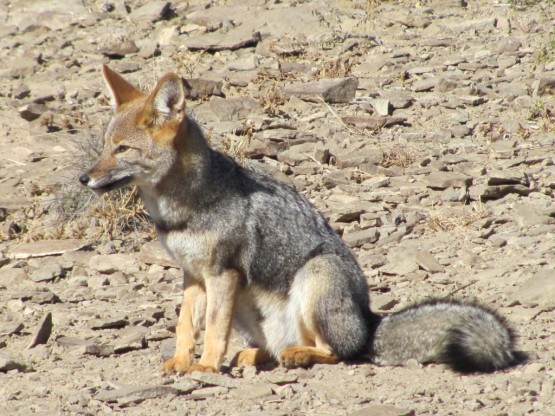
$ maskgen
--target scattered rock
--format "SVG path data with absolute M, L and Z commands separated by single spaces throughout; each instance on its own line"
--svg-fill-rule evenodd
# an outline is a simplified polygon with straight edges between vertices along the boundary
M 220 81 L 215 81 L 197 78 L 193 78 L 191 79 L 184 79 L 186 90 L 186 97 L 190 99 L 198 99 L 205 98 L 211 96 L 218 96 L 223 97 L 222 88 L 223 83 Z
M 116 254 L 104 254 L 93 256 L 90 260 L 89 267 L 96 272 L 103 274 L 112 274 L 118 271 L 125 273 L 132 274 L 137 272 L 141 269 L 135 256 L 128 254 L 118 253 Z
M 365 116 L 348 116 L 346 117 L 342 117 L 342 121 L 348 125 L 352 125 L 359 128 L 378 129 L 385 127 L 390 127 L 395 125 L 404 124 L 408 118 L 403 117 L 391 116 L 378 117 L 380 118 Z
M 539 306 L 542 310 L 550 310 L 555 308 L 555 275 L 552 270 L 546 269 L 538 272 L 531 278 L 527 280 L 519 290 L 518 297 L 515 299 L 528 307 L 535 307 Z
M 176 390 L 172 386 L 166 385 L 153 385 L 149 386 L 129 386 L 113 390 L 101 391 L 95 397 L 96 400 L 112 403 L 118 403 L 118 405 L 123 406 L 131 404 L 131 403 L 136 404 L 140 403 L 148 399 L 160 398 L 168 395 L 172 395 L 176 394 Z
M 23 363 L 19 362 L 4 354 L 0 354 L 0 372 L 6 372 L 14 370 L 21 372 L 27 371 L 28 367 Z
M 24 323 L 17 321 L 13 322 L 6 322 L 0 323 L 0 336 L 19 334 L 24 327 Z
M 362 230 L 344 234 L 343 239 L 349 247 L 359 247 L 367 243 L 374 243 L 378 241 L 380 234 L 377 228 L 370 228 L 368 229 Z
M 445 270 L 445 268 L 437 262 L 437 260 L 433 257 L 431 253 L 423 251 L 418 251 L 415 256 L 415 260 L 418 265 L 423 269 L 431 273 L 443 273 Z
M 120 332 L 119 337 L 116 341 L 114 345 L 114 353 L 118 354 L 125 353 L 130 351 L 143 349 L 147 347 L 147 342 L 145 336 L 145 332 L 146 328 L 140 327 L 130 327 Z
M 151 241 L 153 242 L 148 242 L 141 246 L 139 254 L 139 261 L 146 264 L 156 264 L 165 267 L 172 267 L 176 268 L 178 267 L 177 263 L 173 260 L 167 252 L 158 241 Z
M 350 416 L 413 416 L 416 414 L 414 410 L 401 409 L 391 405 L 371 405 L 373 406 L 368 406 L 361 409 L 350 414 Z
M 27 347 L 28 350 L 35 347 L 38 345 L 47 343 L 51 335 L 53 326 L 52 315 L 49 311 L 43 318 L 40 322 L 31 341 Z
M 185 46 L 191 51 L 202 50 L 208 52 L 214 52 L 226 50 L 234 50 L 254 46 L 261 40 L 260 32 L 253 32 L 249 29 L 241 25 L 240 27 L 233 29 L 226 33 L 210 33 L 191 37 L 185 42 Z
M 229 388 L 236 388 L 241 386 L 241 382 L 230 377 L 219 374 L 207 373 L 199 372 L 195 371 L 190 374 L 190 378 L 203 384 L 207 385 L 224 387 Z
M 41 267 L 32 272 L 29 277 L 32 281 L 37 282 L 49 281 L 59 277 L 63 276 L 65 273 L 64 269 L 60 263 L 54 262 L 48 262 Z
M 128 325 L 129 323 L 126 316 L 115 316 L 115 317 L 95 319 L 88 321 L 88 327 L 94 330 L 116 328 L 122 328 Z
M 295 96 L 304 100 L 309 101 L 317 102 L 321 99 L 329 103 L 348 103 L 354 100 L 355 94 L 358 84 L 358 78 L 340 78 L 338 79 L 327 79 L 302 83 L 294 83 L 286 84 L 283 88 L 283 93 L 287 96 Z
M 39 241 L 31 243 L 24 243 L 11 250 L 11 257 L 15 259 L 26 259 L 35 257 L 39 257 L 55 255 L 59 255 L 65 253 L 82 249 L 89 244 L 86 240 L 67 239 L 69 240 L 53 240 Z
M 272 395 L 273 393 L 271 386 L 268 384 L 258 383 L 254 385 L 245 385 L 233 390 L 232 394 L 234 398 L 245 400 L 255 400 L 267 397 Z
M 160 0 L 152 0 L 145 3 L 141 6 L 137 8 L 130 13 L 130 17 L 135 20 L 145 20 L 149 21 L 154 22 L 168 18 L 171 14 L 171 2 Z

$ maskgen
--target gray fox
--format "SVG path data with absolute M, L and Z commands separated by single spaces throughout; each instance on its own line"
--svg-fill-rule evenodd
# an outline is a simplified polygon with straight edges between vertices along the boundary
M 155 226 L 161 242 L 184 271 L 184 296 L 176 329 L 177 339 L 175 356 L 163 364 L 164 372 L 220 371 L 232 326 L 242 335 L 249 347 L 236 355 L 231 362 L 236 365 L 255 365 L 277 360 L 285 367 L 306 367 L 319 363 L 333 364 L 343 360 L 366 359 L 381 365 L 401 365 L 411 358 L 423 363 L 432 362 L 446 363 L 459 372 L 494 371 L 518 363 L 520 355 L 514 348 L 515 338 L 502 318 L 480 306 L 440 300 L 416 305 L 387 317 L 381 317 L 370 310 L 368 286 L 363 272 L 349 249 L 310 202 L 291 188 L 262 174 L 246 169 L 208 145 L 198 124 L 185 113 L 185 93 L 182 78 L 171 72 L 159 80 L 152 93 L 144 94 L 105 65 L 103 71 L 115 112 L 105 134 L 105 147 L 99 161 L 78 180 L 100 194 L 125 185 L 136 185 Z M 205 327 L 204 350 L 198 363 L 193 363 L 194 346 L 203 325 Z

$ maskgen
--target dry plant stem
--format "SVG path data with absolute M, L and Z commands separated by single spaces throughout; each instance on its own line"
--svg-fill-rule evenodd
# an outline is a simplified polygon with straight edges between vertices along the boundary
M 489 217 L 489 211 L 485 208 L 481 202 L 473 204 L 471 212 L 463 212 L 463 216 L 457 217 L 452 214 L 436 212 L 430 212 L 428 219 L 428 223 L 431 229 L 435 231 L 450 231 L 466 227 L 476 221 L 485 218 Z

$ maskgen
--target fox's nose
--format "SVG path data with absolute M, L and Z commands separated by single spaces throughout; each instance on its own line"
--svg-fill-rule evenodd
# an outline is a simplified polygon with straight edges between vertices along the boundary
M 90 177 L 86 174 L 84 174 L 79 177 L 79 180 L 81 184 L 86 186 L 90 180 Z

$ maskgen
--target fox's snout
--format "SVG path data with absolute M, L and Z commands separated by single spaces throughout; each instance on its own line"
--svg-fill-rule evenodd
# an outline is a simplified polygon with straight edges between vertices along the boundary
M 80 176 L 79 177 L 79 181 L 82 185 L 87 186 L 90 180 L 89 174 L 85 173 Z

